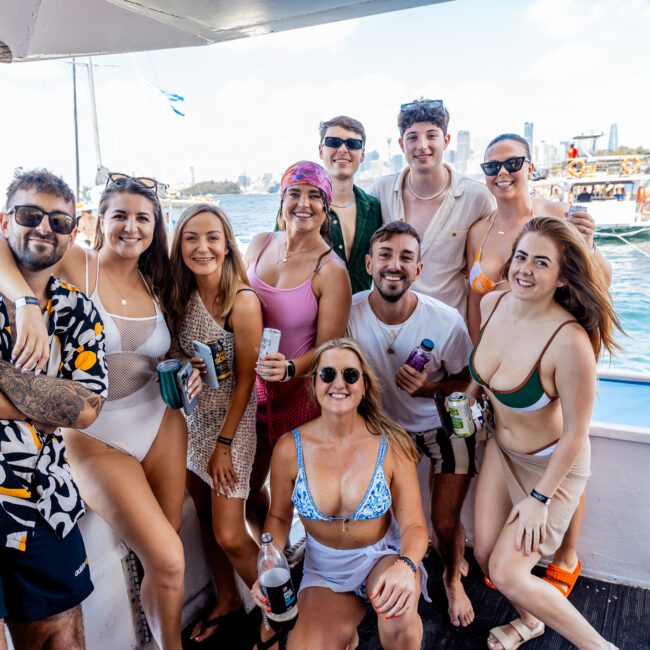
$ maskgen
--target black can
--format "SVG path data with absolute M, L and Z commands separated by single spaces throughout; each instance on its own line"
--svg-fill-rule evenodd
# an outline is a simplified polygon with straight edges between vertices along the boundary
M 215 338 L 207 341 L 205 343 L 211 350 L 218 381 L 220 381 L 229 377 L 232 375 L 232 371 L 229 367 L 224 346 L 220 339 Z

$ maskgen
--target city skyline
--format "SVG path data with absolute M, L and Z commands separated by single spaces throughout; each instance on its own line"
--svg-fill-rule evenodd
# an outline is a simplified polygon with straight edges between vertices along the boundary
M 534 123 L 534 143 L 560 143 L 583 131 L 597 128 L 606 133 L 612 123 L 618 124 L 618 143 L 633 147 L 650 145 L 650 123 L 638 109 L 634 91 L 644 74 L 649 51 L 643 28 L 650 16 L 650 5 L 634 0 L 499 0 L 499 11 L 479 0 L 462 0 L 204 47 L 95 58 L 95 81 L 103 164 L 115 171 L 153 176 L 171 184 L 189 184 L 193 179 L 236 180 L 244 171 L 253 178 L 266 172 L 279 173 L 301 157 L 318 161 L 318 123 L 340 113 L 361 119 L 367 129 L 367 150 L 377 150 L 386 160 L 390 138 L 390 159 L 399 153 L 396 119 L 400 103 L 419 97 L 442 98 L 450 111 L 451 150 L 458 150 L 457 132 L 471 133 L 470 147 L 477 155 L 493 137 L 503 132 L 523 133 L 523 122 Z M 69 60 L 0 65 L 0 91 L 3 97 L 3 118 L 0 122 L 0 185 L 6 188 L 15 167 L 47 166 L 75 184 L 71 68 Z M 95 180 L 96 160 L 85 70 L 78 69 L 81 184 L 89 185 Z M 175 114 L 162 91 L 182 95 L 184 117 Z M 602 51 L 604 41 L 608 43 L 607 58 Z M 464 45 L 460 47 L 457 35 L 462 32 Z

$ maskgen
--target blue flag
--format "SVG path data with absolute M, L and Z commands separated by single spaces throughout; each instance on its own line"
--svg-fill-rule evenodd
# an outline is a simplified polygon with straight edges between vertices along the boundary
M 176 93 L 169 92 L 161 89 L 159 90 L 167 99 L 170 103 L 170 107 L 174 112 L 180 116 L 185 116 L 185 113 L 178 109 L 174 104 L 176 102 L 183 102 L 185 98 Z

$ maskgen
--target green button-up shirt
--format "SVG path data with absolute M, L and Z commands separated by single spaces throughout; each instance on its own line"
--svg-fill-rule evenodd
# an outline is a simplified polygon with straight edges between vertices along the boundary
M 354 184 L 353 188 L 356 201 L 356 227 L 349 260 L 346 260 L 344 238 L 339 218 L 334 209 L 330 208 L 330 225 L 333 249 L 345 263 L 350 277 L 353 294 L 371 288 L 372 278 L 367 273 L 365 267 L 365 256 L 368 252 L 371 235 L 382 225 L 382 219 L 380 201 Z

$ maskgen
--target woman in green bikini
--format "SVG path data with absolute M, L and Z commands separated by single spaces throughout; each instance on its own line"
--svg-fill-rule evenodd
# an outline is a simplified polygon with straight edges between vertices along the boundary
M 482 327 L 469 364 L 473 377 L 489 396 L 495 410 L 495 434 L 488 442 L 477 488 L 474 553 L 483 570 L 521 615 L 511 623 L 493 629 L 487 642 L 490 650 L 511 650 L 544 633 L 546 623 L 581 649 L 614 648 L 601 637 L 555 587 L 530 573 L 542 557 L 552 555 L 561 542 L 589 477 L 590 455 L 588 432 L 596 385 L 596 360 L 604 349 L 611 353 L 614 348 L 613 331 L 619 325 L 602 272 L 597 268 L 587 246 L 576 231 L 564 221 L 551 217 L 535 217 L 525 224 L 507 264 L 510 292 L 491 291 L 481 302 Z

